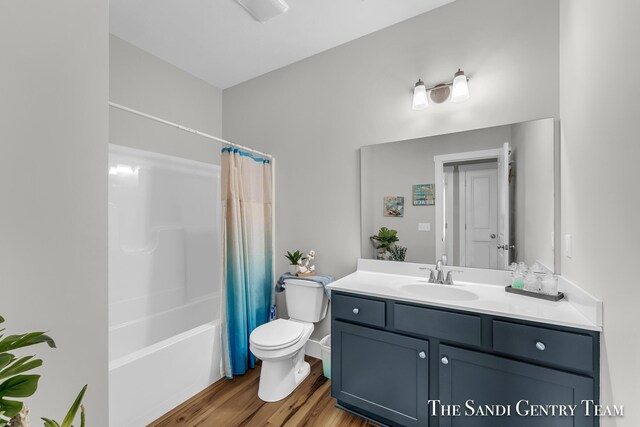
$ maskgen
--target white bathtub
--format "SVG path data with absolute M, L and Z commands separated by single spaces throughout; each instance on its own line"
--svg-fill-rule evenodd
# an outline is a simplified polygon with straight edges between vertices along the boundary
M 125 427 L 140 427 L 145 426 L 188 399 L 221 378 L 220 367 L 220 327 L 217 321 L 195 328 L 109 362 L 109 408 L 110 426 Z M 188 355 L 188 360 L 184 360 L 184 355 Z
M 216 294 L 203 297 L 175 308 L 159 313 L 110 327 L 109 332 L 109 360 L 114 361 L 163 341 L 191 330 L 201 325 L 217 321 L 220 301 L 219 296 Z

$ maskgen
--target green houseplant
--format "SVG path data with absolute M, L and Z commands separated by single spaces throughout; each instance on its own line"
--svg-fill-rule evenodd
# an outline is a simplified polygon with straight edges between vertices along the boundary
M 389 229 L 386 227 L 381 227 L 378 232 L 378 234 L 370 237 L 371 240 L 377 252 L 376 256 L 379 259 L 389 259 L 390 255 L 389 254 L 393 245 L 400 239 L 397 236 L 397 231 L 393 229 Z
M 0 331 L 0 427 L 18 427 L 28 424 L 27 416 L 28 412 L 22 401 L 17 399 L 23 399 L 31 396 L 36 392 L 40 375 L 26 373 L 41 366 L 44 362 L 31 356 L 19 357 L 12 353 L 15 350 L 44 343 L 52 348 L 56 348 L 54 340 L 42 332 L 34 332 L 17 335 L 4 336 L 4 327 Z M 84 408 L 80 405 L 87 387 L 85 384 L 61 424 L 48 418 L 43 418 L 45 427 L 71 427 L 79 408 L 81 412 L 81 427 L 85 426 Z M 6 320 L 0 315 L 0 325 Z
M 298 270 L 298 265 L 300 265 L 304 259 L 303 253 L 298 250 L 296 250 L 296 251 L 292 253 L 288 251 L 285 257 L 289 260 L 290 264 L 290 271 L 288 271 L 292 274 L 296 274 Z

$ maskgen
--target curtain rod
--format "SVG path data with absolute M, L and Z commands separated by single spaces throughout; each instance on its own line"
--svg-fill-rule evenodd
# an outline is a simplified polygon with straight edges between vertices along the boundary
M 212 135 L 178 124 L 169 121 L 128 107 L 113 102 L 109 102 L 109 106 L 149 119 L 155 121 L 195 134 L 199 136 L 219 142 L 236 148 L 252 152 L 259 155 L 273 159 L 272 155 L 238 144 L 234 143 Z

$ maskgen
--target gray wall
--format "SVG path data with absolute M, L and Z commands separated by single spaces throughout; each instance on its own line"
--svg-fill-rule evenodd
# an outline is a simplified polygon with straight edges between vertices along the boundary
M 215 87 L 140 49 L 111 34 L 110 39 L 110 101 L 219 137 L 222 135 L 222 91 Z M 110 111 L 110 143 L 216 164 L 220 163 L 220 144 L 210 140 L 112 107 Z
M 602 344 L 602 396 L 604 403 L 626 404 L 625 418 L 602 418 L 602 426 L 640 426 L 640 413 L 637 409 L 640 393 L 638 382 L 640 375 L 640 344 L 637 338 L 637 316 L 640 291 L 637 281 L 638 249 L 640 234 L 637 161 L 640 157 L 637 122 L 640 111 L 640 85 L 628 70 L 640 69 L 638 18 L 640 14 L 640 2 L 633 0 L 600 1 L 592 0 L 561 0 L 561 89 L 560 93 L 562 134 L 562 232 L 573 235 L 573 257 L 562 256 L 562 270 L 564 275 L 604 301 L 604 332 Z M 612 92 L 595 89 L 604 82 L 615 82 Z M 612 94 L 604 98 L 600 94 Z
M 541 118 L 558 116 L 559 13 L 557 0 L 459 0 L 448 5 L 223 91 L 223 137 L 275 154 L 276 160 L 276 271 L 286 271 L 285 251 L 316 249 L 318 271 L 340 277 L 354 271 L 360 252 L 360 193 L 359 146 L 415 138 Z M 447 103 L 416 112 L 411 109 L 411 89 L 420 76 L 430 85 L 450 80 L 459 66 L 470 75 L 471 99 L 463 104 Z M 313 335 L 319 337 L 328 328 L 320 327 Z
M 511 129 L 512 160 L 514 164 L 515 196 L 515 209 L 517 214 L 515 218 L 515 240 L 517 247 L 517 262 L 523 261 L 530 265 L 539 262 L 552 271 L 556 270 L 554 256 L 554 204 L 554 119 L 543 120 L 514 124 Z
M 43 346 L 26 350 L 24 354 L 37 354 L 44 362 L 39 389 L 34 397 L 27 399 L 33 425 L 39 425 L 40 415 L 61 420 L 83 385 L 90 384 L 85 399 L 88 425 L 99 427 L 108 425 L 107 398 L 108 371 L 107 352 L 107 179 L 108 89 L 108 1 L 59 0 L 54 2 L 42 1 L 0 1 L 0 51 L 2 55 L 0 74 L 0 191 L 2 198 L 0 213 L 0 312 L 6 319 L 7 333 L 15 333 L 36 330 L 48 331 L 59 347 L 51 350 Z
M 471 131 L 384 144 L 361 147 L 362 157 L 361 165 L 362 171 L 362 256 L 370 259 L 373 255 L 373 246 L 370 241 L 369 237 L 376 234 L 381 226 L 396 229 L 400 240 L 397 244 L 408 248 L 406 262 L 435 263 L 435 224 L 436 206 L 412 206 L 412 184 L 433 184 L 435 180 L 435 169 L 434 156 L 471 151 L 500 148 L 504 142 L 509 142 L 511 137 L 511 126 L 501 126 Z M 404 217 L 384 217 L 382 208 L 384 196 L 405 196 Z M 418 222 L 426 222 L 431 224 L 431 232 L 418 232 Z

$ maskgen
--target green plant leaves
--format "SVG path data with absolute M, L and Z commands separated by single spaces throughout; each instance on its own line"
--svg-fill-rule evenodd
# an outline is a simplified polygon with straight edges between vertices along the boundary
M 80 392 L 71 407 L 67 414 L 63 420 L 61 427 L 72 427 L 72 423 L 74 419 L 79 408 L 80 408 L 83 397 L 87 388 L 87 385 L 85 385 Z
M 26 356 L 16 361 L 11 365 L 5 369 L 0 371 L 0 379 L 6 378 L 12 376 L 17 375 L 22 373 L 36 368 L 42 365 L 42 360 L 38 359 L 31 360 L 34 356 Z
M 41 343 L 46 343 L 52 348 L 56 347 L 55 343 L 52 338 L 44 334 L 44 332 L 33 332 L 27 334 L 7 336 L 0 341 L 0 353 L 2 353 L 24 347 L 35 345 Z
M 0 371 L 10 364 L 15 358 L 16 357 L 11 354 L 7 353 L 4 353 L 0 354 Z
M 287 251 L 287 254 L 284 256 L 290 261 L 291 265 L 296 265 L 299 261 L 303 259 L 303 253 L 298 250 L 297 250 L 293 253 Z
M 34 394 L 37 388 L 38 382 L 40 375 L 18 375 L 6 380 L 0 384 L 0 398 L 7 397 L 17 397 L 21 398 L 28 397 Z
M 0 414 L 6 416 L 7 418 L 11 418 L 18 414 L 22 410 L 23 402 L 0 399 Z
M 390 253 L 393 261 L 405 261 L 406 251 L 407 253 L 407 248 L 402 246 L 396 245 L 390 249 Z
M 393 229 L 389 229 L 386 227 L 381 227 L 377 235 L 371 237 L 371 239 L 381 243 L 375 249 L 382 249 L 389 250 L 394 242 L 400 241 L 397 235 L 397 231 Z
M 5 329 L 0 329 L 0 380 L 4 380 L 0 385 L 0 427 L 8 426 L 9 419 L 18 414 L 23 409 L 23 402 L 5 399 L 5 397 L 20 398 L 28 397 L 34 394 L 37 388 L 40 375 L 25 375 L 24 373 L 39 367 L 43 364 L 42 360 L 36 359 L 32 356 L 26 356 L 18 358 L 7 352 L 21 348 L 45 343 L 52 348 L 56 347 L 55 342 L 43 332 L 35 332 L 18 335 L 12 335 L 5 337 L 1 334 Z M 85 425 L 84 409 L 81 403 L 88 385 L 85 385 L 80 392 L 63 420 L 62 424 L 58 424 L 54 419 L 42 418 L 45 427 L 70 427 L 79 409 L 81 413 L 81 427 Z M 5 322 L 4 318 L 0 315 L 0 323 Z
M 81 427 L 85 427 L 85 420 L 84 409 L 81 404 L 83 398 L 86 391 L 88 385 L 85 385 L 81 390 L 68 412 L 60 425 L 54 420 L 46 418 L 42 418 L 45 427 L 73 427 L 72 424 L 77 413 L 80 408 L 81 412 Z

